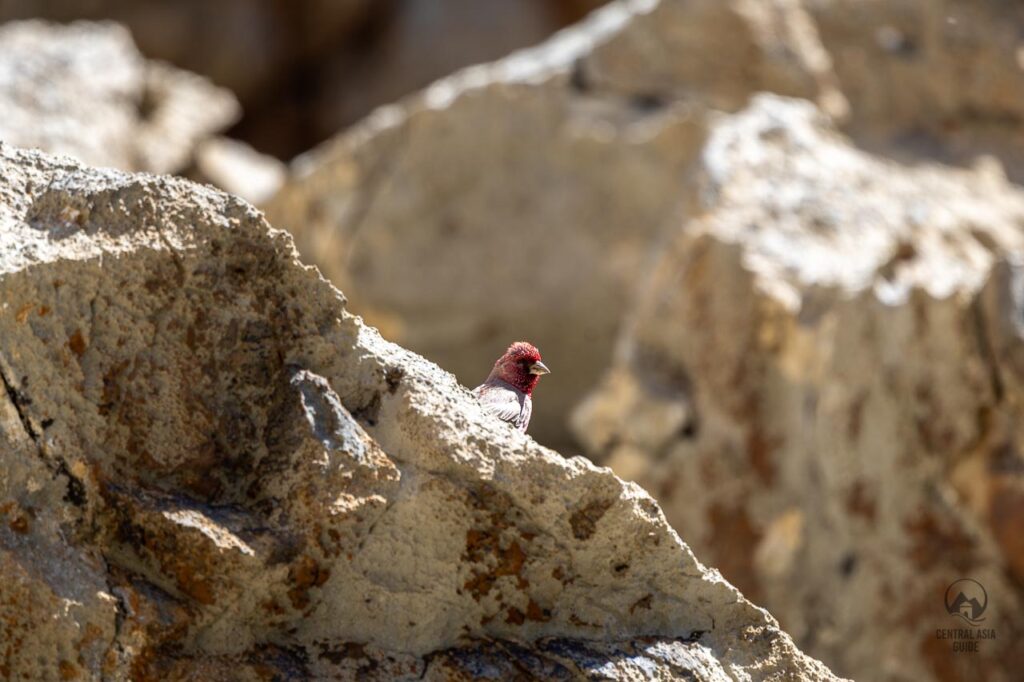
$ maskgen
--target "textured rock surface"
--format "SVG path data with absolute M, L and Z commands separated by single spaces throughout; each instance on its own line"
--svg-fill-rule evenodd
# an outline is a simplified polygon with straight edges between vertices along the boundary
M 546 443 L 564 443 L 566 413 L 610 358 L 613 335 L 654 238 L 679 210 L 682 180 L 702 141 L 706 107 L 737 108 L 758 88 L 815 98 L 835 109 L 843 106 L 810 23 L 795 2 L 637 1 L 612 4 L 540 46 L 441 80 L 405 103 L 378 110 L 368 121 L 297 162 L 292 180 L 267 208 L 273 222 L 294 232 L 300 250 L 358 301 L 357 311 L 396 340 L 453 370 L 464 383 L 476 385 L 510 341 L 522 338 L 536 342 L 555 374 L 541 389 L 531 432 Z
M 699 212 L 670 243 L 640 294 L 636 311 L 618 346 L 616 364 L 574 418 L 577 434 L 595 457 L 656 495 L 674 527 L 746 594 L 768 606 L 801 646 L 841 672 L 865 679 L 1008 680 L 1019 677 L 1024 631 L 1024 555 L 1020 542 L 1024 503 L 1024 458 L 1021 454 L 1024 248 L 1024 194 L 990 165 L 970 172 L 937 166 L 903 167 L 855 150 L 810 103 L 761 95 L 746 112 L 722 119 L 710 136 L 701 161 Z M 990 596 L 983 626 L 996 630 L 997 640 L 980 642 L 980 653 L 953 654 L 951 641 L 936 639 L 936 629 L 966 627 L 945 612 L 945 587 L 965 575 L 981 581 Z
M 1024 26 L 1024 5 L 996 0 L 980 0 L 966 3 L 944 0 L 808 0 L 804 4 L 818 27 L 821 39 L 832 56 L 838 80 L 851 105 L 850 131 L 860 140 L 892 153 L 938 157 L 964 163 L 980 152 L 999 155 L 1014 181 L 1024 180 L 1024 43 L 1020 40 Z
M 126 29 L 114 24 L 81 22 L 63 26 L 34 21 L 8 23 L 0 26 L 0 140 L 17 145 L 70 155 L 90 164 L 161 173 L 181 171 L 190 163 L 197 142 L 231 123 L 238 113 L 234 97 L 199 77 L 157 62 L 147 62 L 137 51 Z
M 248 203 L 183 180 L 87 169 L 67 160 L 0 146 L 0 436 L 0 473 L 0 671 L 16 679 L 143 679 L 390 678 L 445 679 L 530 673 L 542 678 L 636 679 L 644 675 L 706 679 L 834 679 L 825 667 L 800 653 L 770 617 L 692 556 L 647 493 L 578 457 L 567 460 L 488 416 L 450 374 L 381 338 L 344 309 L 344 298 L 313 269 L 299 264 L 288 235 L 271 229 Z

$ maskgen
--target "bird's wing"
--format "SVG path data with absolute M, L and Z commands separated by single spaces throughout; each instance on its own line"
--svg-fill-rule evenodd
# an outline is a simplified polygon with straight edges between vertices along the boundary
M 474 393 L 487 411 L 502 420 L 513 425 L 521 431 L 526 431 L 532 409 L 532 402 L 528 396 L 512 387 L 490 383 L 486 383 L 474 389 Z

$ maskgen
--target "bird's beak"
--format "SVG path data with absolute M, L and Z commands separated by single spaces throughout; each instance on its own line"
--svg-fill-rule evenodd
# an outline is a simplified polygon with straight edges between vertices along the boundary
M 531 365 L 530 369 L 530 373 L 536 375 L 540 375 L 549 374 L 550 372 L 549 368 L 541 361 L 537 361 Z

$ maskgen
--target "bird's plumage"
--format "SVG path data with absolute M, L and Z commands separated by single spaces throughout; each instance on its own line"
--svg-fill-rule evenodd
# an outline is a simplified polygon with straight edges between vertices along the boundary
M 532 412 L 532 397 L 508 383 L 498 378 L 493 378 L 474 389 L 474 393 L 487 411 L 502 420 L 511 424 L 519 430 L 525 432 L 528 426 Z
M 549 373 L 547 366 L 541 361 L 540 353 L 533 345 L 526 342 L 516 342 L 498 359 L 486 381 L 475 389 L 474 393 L 485 409 L 490 413 L 525 433 L 532 414 L 532 393 L 541 375 Z

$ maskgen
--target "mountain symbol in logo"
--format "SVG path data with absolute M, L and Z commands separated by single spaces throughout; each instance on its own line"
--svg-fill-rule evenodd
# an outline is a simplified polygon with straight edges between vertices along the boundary
M 973 579 L 960 579 L 951 584 L 947 589 L 945 595 L 945 604 L 947 611 L 951 615 L 959 617 L 971 625 L 976 625 L 984 620 L 983 615 L 987 607 L 988 598 L 987 593 L 982 585 Z

